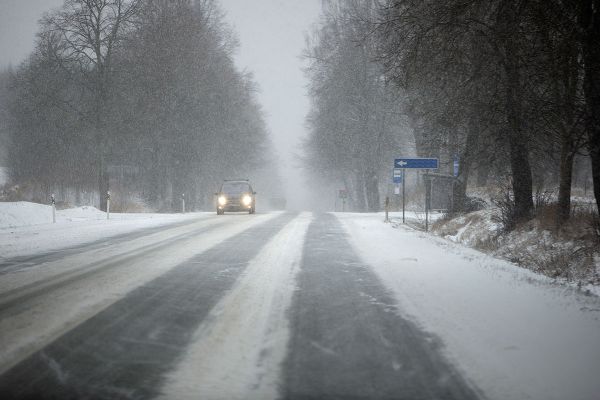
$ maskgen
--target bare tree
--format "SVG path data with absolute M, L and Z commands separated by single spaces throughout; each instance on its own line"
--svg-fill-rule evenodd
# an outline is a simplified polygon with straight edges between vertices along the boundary
M 358 1 L 344 2 L 332 1 L 326 3 L 324 8 L 326 16 L 322 25 L 316 30 L 306 51 L 306 57 L 309 62 L 307 74 L 310 80 L 309 92 L 313 103 L 308 120 L 310 134 L 305 146 L 307 154 L 307 163 L 315 174 L 337 185 L 342 185 L 348 190 L 351 207 L 357 211 L 376 211 L 381 208 L 380 183 L 390 175 L 389 164 L 396 149 L 399 118 L 397 95 L 385 79 L 381 66 L 374 61 L 374 44 L 367 39 L 369 26 L 363 22 L 374 10 L 372 2 Z
M 42 36 L 57 41 L 56 45 L 52 47 L 54 61 L 64 69 L 72 74 L 80 74 L 84 76 L 83 82 L 85 89 L 89 91 L 92 104 L 86 113 L 94 133 L 96 149 L 96 171 L 98 178 L 98 189 L 100 196 L 100 208 L 106 210 L 106 200 L 104 194 L 108 189 L 107 157 L 109 132 L 106 125 L 110 117 L 110 99 L 113 74 L 113 57 L 126 31 L 134 22 L 141 0 L 66 0 L 62 8 L 45 16 L 42 22 Z

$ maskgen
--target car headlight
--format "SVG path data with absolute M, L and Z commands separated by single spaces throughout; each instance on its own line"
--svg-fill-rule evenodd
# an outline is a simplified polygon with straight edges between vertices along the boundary
M 252 200 L 251 196 L 247 195 L 244 195 L 242 199 L 243 204 L 246 206 L 247 206 L 251 205 L 252 201 Z
M 218 200 L 219 205 L 224 206 L 227 202 L 227 198 L 224 196 L 220 196 L 219 195 Z

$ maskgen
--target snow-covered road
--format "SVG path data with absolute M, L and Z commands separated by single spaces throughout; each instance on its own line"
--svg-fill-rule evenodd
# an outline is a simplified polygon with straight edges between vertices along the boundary
M 600 390 L 600 301 L 505 262 L 407 228 L 393 228 L 377 214 L 268 213 L 253 215 L 196 215 L 176 220 L 165 218 L 162 222 L 127 232 L 106 229 L 106 223 L 88 229 L 88 240 L 77 242 L 63 231 L 65 246 L 40 242 L 37 252 L 19 253 L 19 242 L 51 228 L 45 225 L 20 230 L 21 239 L 12 242 L 11 257 L 5 255 L 0 266 L 0 398 L 36 398 L 293 399 L 336 398 L 371 399 L 599 399 Z
M 443 343 L 443 351 L 454 365 L 490 399 L 600 399 L 600 299 L 555 282 L 551 279 L 446 240 L 400 226 L 396 229 L 384 229 L 376 215 L 340 214 L 339 218 L 350 235 L 351 241 L 363 259 L 392 292 L 400 308 L 400 313 L 415 322 L 424 330 L 437 336 Z

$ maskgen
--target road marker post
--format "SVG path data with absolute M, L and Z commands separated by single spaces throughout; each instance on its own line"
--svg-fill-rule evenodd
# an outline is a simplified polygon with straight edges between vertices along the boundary
M 385 223 L 389 223 L 390 222 L 389 217 L 389 212 L 390 200 L 389 196 L 386 196 L 385 201 Z
M 56 223 L 56 211 L 55 200 L 55 196 L 53 192 L 51 195 L 52 217 L 53 221 L 53 223 Z
M 106 195 L 107 207 L 107 220 L 109 220 L 110 216 L 110 191 L 107 191 Z
M 182 193 L 182 213 L 185 214 L 185 195 L 186 194 Z

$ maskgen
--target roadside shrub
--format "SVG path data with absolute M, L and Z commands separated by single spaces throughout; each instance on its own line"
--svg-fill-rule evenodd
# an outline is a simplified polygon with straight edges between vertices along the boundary
M 142 213 L 150 211 L 145 203 L 141 200 L 139 196 L 135 193 L 121 192 L 115 191 L 111 193 L 111 203 L 110 207 L 112 212 L 127 213 Z
M 474 196 L 467 196 L 464 203 L 465 213 L 468 213 L 482 210 L 487 208 L 488 204 L 485 200 L 480 197 Z
M 504 189 L 501 194 L 493 198 L 492 201 L 493 205 L 498 209 L 498 214 L 491 217 L 493 221 L 501 224 L 505 232 L 509 232 L 515 229 L 517 221 L 516 217 L 515 204 L 511 189 Z
M 558 205 L 555 203 L 536 203 L 535 214 L 535 218 L 538 223 L 540 228 L 546 230 L 555 232 L 557 229 L 556 218 L 558 210 Z
M 556 197 L 557 198 L 556 194 L 554 190 L 543 190 L 543 192 L 539 187 L 534 195 L 534 205 L 537 215 L 537 210 L 545 207 L 555 202 Z

